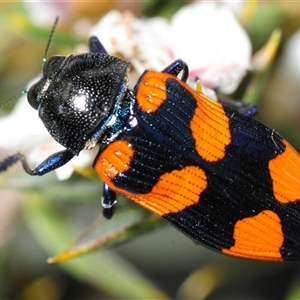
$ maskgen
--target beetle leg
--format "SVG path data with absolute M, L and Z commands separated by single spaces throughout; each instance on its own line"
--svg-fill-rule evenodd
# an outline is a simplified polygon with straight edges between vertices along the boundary
M 35 168 L 34 169 L 30 169 L 27 162 L 26 157 L 21 153 L 17 153 L 8 157 L 1 161 L 0 162 L 0 172 L 6 171 L 7 169 L 19 161 L 22 163 L 23 168 L 29 175 L 34 176 L 36 175 L 41 176 L 58 168 L 64 165 L 71 160 L 74 156 L 75 155 L 67 150 L 63 150 L 63 151 L 58 152 L 50 156 Z
M 103 195 L 102 199 L 103 215 L 105 218 L 109 219 L 112 217 L 114 209 L 114 205 L 117 203 L 116 198 L 116 192 L 114 192 L 105 182 L 103 185 Z
M 89 40 L 89 46 L 90 52 L 94 53 L 105 54 L 107 55 L 107 52 L 102 44 L 98 38 L 94 36 L 91 36 Z
M 182 81 L 186 82 L 188 77 L 189 73 L 188 65 L 185 62 L 180 59 L 176 60 L 168 66 L 161 71 L 164 73 L 166 73 L 171 74 L 177 76 L 181 71 L 183 72 L 181 78 Z
M 242 115 L 250 117 L 252 117 L 258 114 L 259 110 L 257 105 L 251 104 L 249 104 L 248 107 L 246 107 L 242 112 L 241 111 Z
M 245 116 L 252 117 L 258 114 L 259 110 L 257 105 L 240 101 L 235 101 L 231 99 L 221 97 L 218 101 L 225 105 L 236 110 L 240 113 Z

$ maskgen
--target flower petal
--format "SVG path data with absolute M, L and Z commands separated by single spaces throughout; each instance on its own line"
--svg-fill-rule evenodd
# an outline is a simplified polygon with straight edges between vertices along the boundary
M 243 28 L 239 25 L 232 12 L 226 5 L 221 5 L 211 3 L 195 3 L 182 8 L 173 16 L 171 26 L 171 40 L 174 57 L 179 57 L 187 62 L 190 68 L 190 76 L 200 78 L 203 84 L 212 88 L 219 88 L 222 92 L 227 93 L 233 92 L 239 83 L 246 71 L 250 67 L 251 51 L 251 46 L 250 41 Z M 189 34 L 193 29 L 193 35 Z

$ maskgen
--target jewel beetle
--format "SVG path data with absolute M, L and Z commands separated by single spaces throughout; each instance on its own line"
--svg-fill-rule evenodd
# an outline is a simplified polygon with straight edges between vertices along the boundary
M 300 258 L 300 157 L 290 144 L 277 133 L 254 119 L 246 113 L 240 113 L 225 104 L 214 101 L 187 85 L 188 65 L 181 60 L 177 60 L 160 72 L 145 70 L 132 90 L 128 88 L 130 63 L 108 54 L 97 37 L 90 37 L 90 53 L 51 56 L 44 64 L 41 79 L 31 87 L 27 95 L 30 105 L 38 111 L 39 116 L 52 137 L 66 149 L 53 154 L 35 168 L 30 170 L 24 155 L 20 153 L 9 156 L 0 162 L 0 171 L 5 171 L 19 160 L 28 174 L 41 176 L 64 165 L 82 150 L 99 146 L 99 151 L 94 161 L 93 167 L 104 182 L 102 203 L 104 215 L 109 219 L 112 215 L 117 193 L 125 196 L 154 213 L 164 218 L 181 231 L 196 241 L 213 249 L 233 256 L 266 260 L 295 260 Z

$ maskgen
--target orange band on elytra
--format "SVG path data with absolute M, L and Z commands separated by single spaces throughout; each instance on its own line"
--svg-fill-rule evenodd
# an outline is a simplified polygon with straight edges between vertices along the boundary
M 118 140 L 108 145 L 106 149 L 102 152 L 98 158 L 95 163 L 94 168 L 101 178 L 105 179 L 112 180 L 119 174 L 124 172 L 129 169 L 131 160 L 133 156 L 134 152 L 129 142 L 124 140 Z
M 269 210 L 266 210 L 253 217 L 245 218 L 237 222 L 234 229 L 234 236 L 235 244 L 229 249 L 222 249 L 222 252 L 228 254 L 241 257 L 253 258 L 257 259 L 280 260 L 282 259 L 280 249 L 283 243 L 284 239 L 280 220 L 277 214 Z
M 225 148 L 231 141 L 231 135 L 229 125 L 229 120 L 224 111 L 222 104 L 212 100 L 202 94 L 197 92 L 176 77 L 166 73 L 150 72 L 150 71 L 144 74 L 137 91 L 137 98 L 138 104 L 142 111 L 149 113 L 155 112 L 168 97 L 166 89 L 166 81 L 171 78 L 179 84 L 192 95 L 197 103 L 197 107 L 190 123 L 191 131 L 196 143 L 196 150 L 201 157 L 210 162 L 214 162 L 222 159 L 225 155 Z
M 195 166 L 188 166 L 180 170 L 176 170 L 162 175 L 157 183 L 153 188 L 150 193 L 137 195 L 127 195 L 139 204 L 161 216 L 165 214 L 179 212 L 187 207 L 197 203 L 199 201 L 201 193 L 207 188 L 207 179 L 203 170 Z
M 125 196 L 158 215 L 162 216 L 166 214 L 179 212 L 185 208 L 198 202 L 201 194 L 207 188 L 207 178 L 203 170 L 195 166 L 188 166 L 180 170 L 175 170 L 171 172 L 163 174 L 159 179 L 159 180 L 149 193 L 141 194 L 136 194 L 119 188 L 115 186 L 111 179 L 102 175 L 110 175 L 110 172 L 101 170 L 99 174 L 106 183 L 115 191 Z M 117 172 L 114 171 L 112 175 L 113 175 Z
M 137 101 L 140 108 L 143 112 L 155 112 L 160 106 L 167 98 L 166 86 L 165 81 L 171 75 L 164 73 L 151 72 L 149 71 L 143 75 L 143 78 L 140 83 L 137 92 Z
M 197 101 L 197 107 L 195 111 L 194 116 L 190 124 L 193 136 L 196 142 L 196 149 L 199 155 L 207 161 L 214 162 L 224 158 L 225 154 L 225 148 L 231 141 L 231 134 L 229 126 L 229 118 L 225 114 L 222 104 L 212 100 L 202 94 L 194 92 L 194 97 Z
M 293 202 L 300 199 L 300 156 L 293 147 L 284 140 L 283 141 L 286 147 L 285 151 L 273 159 L 271 159 L 269 163 L 269 167 L 270 175 L 272 180 L 274 197 L 280 202 L 283 203 Z

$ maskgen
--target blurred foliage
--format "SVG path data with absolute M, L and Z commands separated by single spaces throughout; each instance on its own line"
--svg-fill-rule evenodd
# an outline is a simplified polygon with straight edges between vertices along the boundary
M 32 179 L 17 167 L 0 176 L 0 299 L 172 299 L 176 297 L 180 299 L 298 299 L 300 286 L 300 266 L 298 262 L 280 264 L 236 259 L 213 252 L 195 244 L 161 220 L 151 215 L 124 198 L 119 199 L 118 212 L 113 220 L 105 222 L 100 216 L 101 183 L 98 179 L 75 175 L 68 181 L 58 182 L 54 174 Z M 279 51 L 263 71 L 248 76 L 242 93 L 259 103 L 261 108 L 259 118 L 271 126 L 276 128 L 300 149 L 299 126 L 299 84 L 283 73 L 280 59 L 288 38 L 300 28 L 300 4 L 293 2 L 262 3 L 255 1 L 245 5 L 239 19 L 249 34 L 255 52 L 262 48 L 276 29 L 280 29 L 282 36 Z M 32 7 L 25 3 L 0 2 L 0 98 L 2 102 L 23 90 L 28 81 L 41 72 L 41 62 L 52 24 L 38 24 L 31 12 Z M 161 16 L 170 17 L 186 1 L 153 1 L 128 2 L 124 1 L 94 2 L 85 1 L 63 3 L 61 7 L 63 15 L 50 48 L 48 56 L 55 53 L 70 54 L 78 44 L 85 44 L 87 39 L 84 24 L 93 24 L 110 9 L 129 9 L 142 16 Z M 61 253 L 64 258 L 102 246 L 111 247 L 53 266 L 47 266 L 46 258 Z M 291 113 L 282 105 L 287 99 L 295 104 Z M 77 30 L 73 23 L 83 20 L 81 30 Z M 126 240 L 126 244 L 111 246 Z M 158 227 L 157 231 L 145 234 Z

